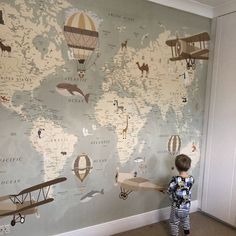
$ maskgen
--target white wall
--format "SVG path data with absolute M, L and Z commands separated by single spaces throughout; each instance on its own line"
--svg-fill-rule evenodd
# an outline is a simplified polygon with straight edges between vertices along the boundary
M 169 219 L 170 212 L 170 208 L 169 207 L 165 208 L 164 208 L 133 216 L 124 218 L 117 220 L 108 222 L 101 224 L 96 225 L 89 227 L 84 228 L 73 231 L 67 232 L 56 236 L 108 236 L 119 233 L 127 231 L 144 226 L 148 225 L 165 220 Z M 196 212 L 198 209 L 198 201 L 193 201 L 191 207 L 191 212 Z
M 235 120 L 236 114 L 236 92 L 235 94 L 236 82 L 235 78 L 236 70 L 235 62 L 236 60 L 236 50 L 235 46 L 236 38 L 236 33 L 234 29 L 236 20 L 236 13 L 232 13 L 217 18 L 215 51 L 213 63 L 213 68 L 211 90 L 209 94 L 210 98 L 209 113 L 209 117 L 206 121 L 208 124 L 207 131 L 204 178 L 203 183 L 203 189 L 202 202 L 201 206 L 202 210 L 236 227 L 236 177 L 236 124 Z

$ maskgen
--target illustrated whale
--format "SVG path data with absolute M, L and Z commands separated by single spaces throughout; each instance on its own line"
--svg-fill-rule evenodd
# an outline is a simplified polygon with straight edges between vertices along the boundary
M 79 87 L 75 84 L 63 83 L 61 83 L 56 86 L 58 90 L 65 90 L 71 94 L 72 95 L 76 95 L 76 93 L 78 93 L 83 96 L 86 102 L 88 103 L 89 95 L 91 94 L 87 94 L 85 95 Z
M 92 191 L 84 195 L 80 200 L 80 202 L 87 202 L 91 200 L 91 199 L 97 195 L 102 194 L 104 194 L 104 189 L 100 190 L 102 191 Z

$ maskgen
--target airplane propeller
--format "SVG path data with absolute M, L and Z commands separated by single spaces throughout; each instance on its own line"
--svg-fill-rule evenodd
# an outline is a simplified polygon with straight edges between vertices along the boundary
M 119 169 L 120 168 L 117 168 L 115 178 L 115 185 L 119 184 L 118 183 Z

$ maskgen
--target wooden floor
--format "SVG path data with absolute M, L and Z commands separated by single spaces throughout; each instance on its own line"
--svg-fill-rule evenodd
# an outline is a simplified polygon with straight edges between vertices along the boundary
M 236 236 L 236 229 L 235 229 L 216 220 L 202 213 L 198 212 L 191 214 L 191 236 Z M 115 236 L 169 236 L 169 228 L 167 220 L 159 223 L 150 225 L 140 228 L 122 233 L 114 235 Z M 180 236 L 184 235 L 181 231 Z

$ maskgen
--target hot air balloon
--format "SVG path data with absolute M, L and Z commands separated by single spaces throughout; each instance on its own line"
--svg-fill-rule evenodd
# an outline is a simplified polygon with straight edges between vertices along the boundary
M 68 17 L 64 26 L 64 35 L 68 46 L 73 52 L 74 59 L 77 61 L 77 70 L 80 77 L 84 77 L 85 72 L 93 63 L 94 58 L 93 55 L 98 44 L 98 40 L 99 36 L 92 18 L 83 12 L 77 12 Z
M 75 174 L 79 179 L 82 183 L 87 176 L 90 172 L 93 167 L 92 166 L 90 158 L 85 154 L 82 154 L 77 157 L 74 163 L 74 168 L 73 170 Z
M 168 152 L 173 156 L 177 156 L 175 155 L 179 154 L 181 146 L 181 140 L 179 136 L 180 135 L 173 135 L 169 138 L 168 145 Z

